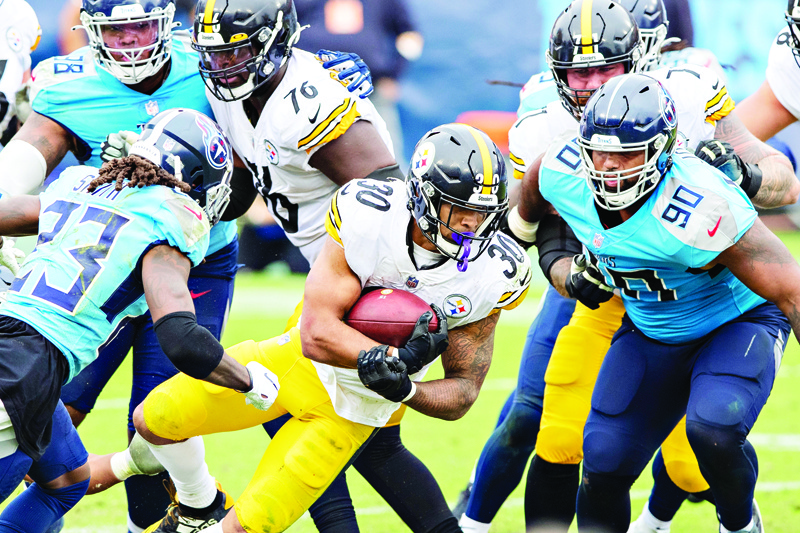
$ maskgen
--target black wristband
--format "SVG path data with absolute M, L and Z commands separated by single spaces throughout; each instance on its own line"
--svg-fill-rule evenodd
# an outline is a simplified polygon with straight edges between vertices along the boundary
M 745 171 L 741 186 L 741 187 L 750 199 L 754 198 L 757 194 L 761 186 L 763 177 L 763 173 L 757 164 L 752 164 L 748 163 L 743 165 Z
M 174 312 L 164 316 L 154 323 L 154 330 L 163 351 L 178 370 L 196 379 L 203 379 L 216 369 L 224 354 L 224 349 L 217 339 L 205 328 L 197 324 L 195 314 L 190 312 Z
M 544 216 L 540 222 L 537 232 L 537 245 L 539 256 L 539 265 L 546 278 L 552 283 L 550 274 L 553 264 L 565 257 L 571 257 L 582 252 L 582 246 L 572 230 L 563 219 L 557 215 L 549 214 Z

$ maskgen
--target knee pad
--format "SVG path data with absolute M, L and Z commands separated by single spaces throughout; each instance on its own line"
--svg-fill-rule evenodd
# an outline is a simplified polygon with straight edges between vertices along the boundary
M 580 463 L 583 458 L 583 425 L 572 427 L 560 425 L 549 425 L 542 428 L 539 433 L 539 437 L 536 450 L 538 456 L 550 463 L 563 464 L 575 464 Z
M 334 422 L 315 424 L 316 431 L 304 434 L 287 453 L 284 460 L 288 471 L 303 485 L 309 488 L 309 492 L 318 490 L 328 485 L 342 469 L 354 452 L 354 444 L 348 432 L 343 429 Z
M 499 427 L 505 445 L 511 447 L 535 447 L 539 433 L 542 413 L 541 407 L 520 402 L 514 402 L 505 419 Z

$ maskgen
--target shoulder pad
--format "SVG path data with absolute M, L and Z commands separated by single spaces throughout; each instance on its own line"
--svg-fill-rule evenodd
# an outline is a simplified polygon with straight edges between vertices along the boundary
M 57 84 L 78 79 L 95 74 L 95 67 L 89 47 L 84 47 L 67 56 L 55 56 L 39 62 L 32 72 L 31 79 L 30 99 L 32 103 L 39 92 Z

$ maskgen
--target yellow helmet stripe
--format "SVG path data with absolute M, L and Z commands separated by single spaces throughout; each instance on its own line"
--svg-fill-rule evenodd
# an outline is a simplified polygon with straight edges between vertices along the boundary
M 491 156 L 489 148 L 480 131 L 471 126 L 467 126 L 468 131 L 472 134 L 478 145 L 483 167 L 483 183 L 482 194 L 492 194 L 493 176 Z
M 210 32 L 212 31 L 210 27 L 213 25 L 213 14 L 216 0 L 208 0 L 208 1 L 205 7 L 203 18 L 204 32 Z
M 593 53 L 592 38 L 592 26 L 593 0 L 584 0 L 582 4 L 581 13 L 581 36 L 582 54 L 589 54 Z

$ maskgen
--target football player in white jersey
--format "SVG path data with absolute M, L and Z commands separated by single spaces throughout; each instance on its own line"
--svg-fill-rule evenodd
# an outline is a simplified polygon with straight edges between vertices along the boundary
M 0 38 L 0 61 L 4 64 L 0 76 L 0 140 L 0 144 L 5 144 L 16 131 L 19 122 L 22 122 L 29 109 L 17 110 L 16 94 L 30 78 L 31 59 L 30 54 L 37 48 L 41 35 L 41 29 L 35 12 L 25 0 L 4 0 L 0 5 L 0 33 L 5 39 Z
M 788 27 L 779 32 L 770 49 L 765 81 L 757 91 L 742 101 L 738 106 L 741 119 L 755 136 L 763 140 L 769 139 L 781 130 L 800 119 L 800 0 L 789 0 L 785 16 Z
M 463 124 L 447 124 L 431 131 L 417 144 L 407 181 L 356 179 L 337 191 L 325 220 L 327 237 L 307 279 L 301 326 L 260 344 L 249 340 L 227 350 L 241 361 L 260 360 L 278 376 L 281 390 L 277 400 L 267 413 L 247 407 L 219 388 L 210 388 L 182 375 L 157 388 L 136 411 L 137 429 L 172 476 L 180 503 L 172 508 L 168 517 L 148 531 L 189 531 L 206 523 L 206 533 L 241 531 L 283 531 L 295 521 L 343 468 L 362 444 L 403 404 L 429 416 L 451 420 L 463 417 L 476 398 L 491 361 L 494 330 L 501 309 L 515 308 L 526 294 L 531 275 L 529 259 L 521 248 L 496 230 L 507 208 L 505 165 L 501 153 L 485 133 Z M 229 513 L 224 502 L 215 501 L 216 488 L 203 463 L 201 434 L 231 431 L 261 423 L 289 412 L 292 416 L 271 441 L 251 483 Z M 433 311 L 420 318 L 421 330 L 403 347 L 380 346 L 342 321 L 366 287 L 408 290 L 432 304 Z M 444 379 L 420 382 L 426 371 L 441 353 Z M 437 332 L 428 332 L 427 324 L 435 312 L 441 322 Z M 455 523 L 446 531 L 459 531 Z
M 294 46 L 302 31 L 292 0 L 282 0 L 266 5 L 256 0 L 200 0 L 196 8 L 193 46 L 200 54 L 200 72 L 206 84 L 208 97 L 216 118 L 228 135 L 240 159 L 251 171 L 259 193 L 264 197 L 271 212 L 293 244 L 299 247 L 309 263 L 313 263 L 325 239 L 323 220 L 331 197 L 337 188 L 352 179 L 394 175 L 397 169 L 390 138 L 384 123 L 369 100 L 356 98 L 323 67 L 315 56 Z
M 481 464 L 491 465 L 503 442 L 512 442 L 527 453 L 504 452 L 504 468 L 508 468 L 510 458 L 520 465 L 514 471 L 521 478 L 527 458 L 535 445 L 537 452 L 529 474 L 526 495 L 526 521 L 528 528 L 556 523 L 566 531 L 572 521 L 582 453 L 582 428 L 597 370 L 624 310 L 618 298 L 604 305 L 604 311 L 595 313 L 579 303 L 569 325 L 557 332 L 569 319 L 569 313 L 560 309 L 565 301 L 552 291 L 545 295 L 545 305 L 565 320 L 550 323 L 555 332 L 545 331 L 536 322 L 538 341 L 528 340 L 532 356 L 550 357 L 549 363 L 527 365 L 531 371 L 540 371 L 546 386 L 529 377 L 521 377 L 511 409 L 508 424 L 502 423 L 495 431 L 481 457 L 473 493 L 478 489 L 482 493 L 471 496 L 461 526 L 467 531 L 485 531 L 503 499 L 499 494 L 509 494 L 516 484 L 492 479 L 499 477 L 490 467 L 481 472 Z M 646 40 L 652 47 L 646 50 L 640 45 L 636 22 L 628 11 L 633 6 L 577 0 L 559 17 L 553 28 L 548 60 L 559 98 L 521 116 L 508 134 L 515 177 L 521 177 L 533 161 L 543 154 L 552 140 L 561 135 L 574 135 L 583 105 L 596 88 L 614 76 L 651 64 L 661 45 L 657 37 Z M 685 142 L 692 148 L 716 134 L 735 143 L 752 162 L 758 162 L 767 175 L 761 183 L 752 185 L 749 193 L 758 194 L 754 201 L 768 206 L 791 203 L 800 189 L 787 159 L 751 136 L 731 112 L 734 106 L 724 85 L 711 69 L 686 67 L 679 69 L 660 69 L 649 72 L 674 94 Z M 541 266 L 556 287 L 562 287 L 571 266 L 559 271 L 559 253 L 553 253 L 564 241 L 565 231 L 557 217 L 546 217 L 538 232 L 518 215 L 525 207 L 524 199 L 509 215 L 510 230 L 522 241 L 538 241 Z M 694 492 L 708 489 L 684 438 L 669 450 L 668 459 L 680 466 L 672 470 L 678 484 Z M 530 85 L 521 96 L 540 99 L 544 91 L 532 92 Z M 551 352 L 542 347 L 547 338 L 557 338 Z M 531 423 L 521 425 L 517 411 L 525 413 Z M 537 426 L 536 417 L 542 417 L 539 432 L 523 429 Z M 577 167 L 580 162 L 577 152 L 572 163 Z M 665 36 L 665 30 L 654 34 Z

